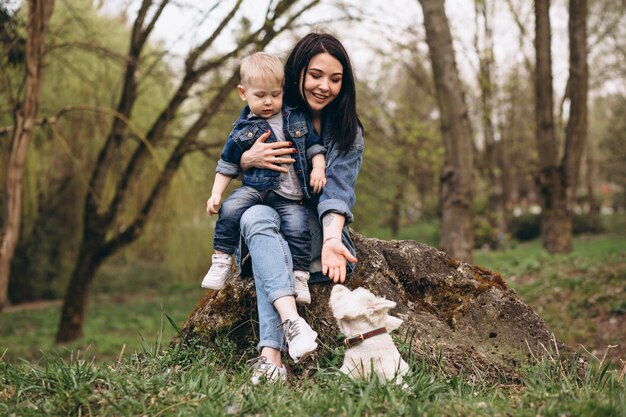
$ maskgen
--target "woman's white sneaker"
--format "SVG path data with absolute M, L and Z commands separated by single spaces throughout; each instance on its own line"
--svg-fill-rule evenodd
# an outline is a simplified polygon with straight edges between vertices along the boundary
M 202 280 L 201 287 L 206 289 L 217 290 L 221 290 L 225 285 L 226 281 L 232 279 L 232 256 L 228 254 L 220 254 L 212 254 L 212 264 L 210 269 Z
M 310 327 L 303 318 L 299 317 L 285 320 L 281 325 L 283 326 L 284 334 L 288 347 L 289 354 L 295 363 L 298 363 L 307 357 L 315 351 L 317 347 L 316 339 L 318 334 Z
M 251 364 L 251 381 L 253 385 L 257 385 L 264 380 L 271 382 L 286 381 L 287 377 L 286 368 L 283 366 L 279 367 L 270 361 L 264 356 L 260 356 L 247 362 Z
M 311 296 L 308 285 L 308 281 L 311 273 L 304 271 L 294 271 L 294 278 L 295 276 L 294 284 L 296 295 L 296 302 L 303 304 L 311 304 Z

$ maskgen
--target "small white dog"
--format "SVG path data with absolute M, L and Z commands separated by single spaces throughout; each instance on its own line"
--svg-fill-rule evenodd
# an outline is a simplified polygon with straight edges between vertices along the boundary
M 344 343 L 347 347 L 343 364 L 340 370 L 353 379 L 364 379 L 369 380 L 373 370 L 381 381 L 388 381 L 395 380 L 396 384 L 402 384 L 402 377 L 407 373 L 409 368 L 407 364 L 401 357 L 389 333 L 399 327 L 403 321 L 388 314 L 388 310 L 395 307 L 397 303 L 376 296 L 364 288 L 358 288 L 352 291 L 342 285 L 335 285 L 332 290 L 329 303 L 339 327 L 346 337 Z

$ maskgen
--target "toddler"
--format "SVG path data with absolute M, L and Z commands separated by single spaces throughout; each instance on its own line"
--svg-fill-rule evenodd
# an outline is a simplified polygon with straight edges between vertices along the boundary
M 284 77 L 284 67 L 277 57 L 266 53 L 256 53 L 243 59 L 240 66 L 241 84 L 237 87 L 240 97 L 247 103 L 229 136 L 217 165 L 215 179 L 210 198 L 206 201 L 208 215 L 218 214 L 217 208 L 230 181 L 241 174 L 240 157 L 265 131 L 271 131 L 267 142 L 288 141 L 293 145 L 295 163 L 286 165 L 287 173 L 267 169 L 253 168 L 242 173 L 242 187 L 236 189 L 223 203 L 220 209 L 215 229 L 212 265 L 202 282 L 202 288 L 218 290 L 224 287 L 226 281 L 232 277 L 232 256 L 240 240 L 240 217 L 247 209 L 256 204 L 268 205 L 276 210 L 280 217 L 281 232 L 288 244 L 293 260 L 296 302 L 309 304 L 311 300 L 308 286 L 311 243 L 308 219 L 308 210 L 302 201 L 310 197 L 307 187 L 307 174 L 309 170 L 309 159 L 311 165 L 310 182 L 313 192 L 319 193 L 325 184 L 325 150 L 319 137 L 301 111 L 283 105 L 282 101 Z

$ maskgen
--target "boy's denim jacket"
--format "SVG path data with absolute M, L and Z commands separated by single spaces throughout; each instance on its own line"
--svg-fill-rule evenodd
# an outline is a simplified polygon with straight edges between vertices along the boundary
M 322 240 L 321 218 L 331 211 L 345 216 L 345 223 L 342 234 L 342 241 L 352 254 L 356 254 L 354 245 L 350 238 L 348 226 L 355 219 L 351 210 L 356 200 L 355 188 L 357 179 L 362 163 L 364 142 L 361 129 L 359 128 L 354 143 L 348 150 L 343 152 L 338 149 L 332 138 L 327 134 L 329 130 L 324 122 L 322 138 L 322 144 L 326 150 L 326 183 L 321 194 L 313 197 L 307 204 L 311 210 L 310 220 L 312 244 L 319 247 L 311 251 L 318 257 L 311 262 L 311 275 L 309 283 L 326 282 L 330 279 L 321 273 L 320 251 Z M 251 263 L 248 256 L 247 249 L 242 239 L 242 244 L 237 253 L 237 264 L 242 277 L 252 277 Z M 356 265 L 348 263 L 347 268 L 349 274 Z M 306 116 L 307 122 L 312 130 L 308 116 Z
M 282 108 L 284 137 L 287 141 L 291 141 L 296 150 L 294 168 L 300 182 L 304 199 L 312 198 L 308 188 L 308 174 L 310 170 L 310 161 L 313 156 L 326 153 L 325 149 L 321 144 L 321 139 L 315 132 L 311 125 L 309 118 L 302 112 L 285 104 Z M 246 105 L 237 119 L 224 147 L 216 168 L 216 172 L 230 177 L 237 177 L 241 174 L 240 161 L 241 155 L 250 148 L 265 131 L 271 130 L 267 120 L 257 116 L 250 116 L 250 107 Z M 279 189 L 280 177 L 281 172 L 268 169 L 252 168 L 243 173 L 242 184 L 260 191 Z M 266 142 L 271 143 L 278 140 L 272 131 Z

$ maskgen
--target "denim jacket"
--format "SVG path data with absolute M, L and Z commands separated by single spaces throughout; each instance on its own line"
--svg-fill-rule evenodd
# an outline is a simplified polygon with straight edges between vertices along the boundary
M 309 282 L 313 283 L 320 282 L 326 282 L 330 279 L 321 273 L 321 262 L 320 255 L 322 240 L 321 218 L 331 211 L 345 216 L 345 223 L 342 235 L 342 241 L 352 254 L 356 254 L 354 245 L 349 236 L 348 226 L 355 219 L 351 211 L 355 203 L 356 197 L 355 190 L 357 177 L 362 164 L 363 150 L 364 143 L 361 129 L 357 131 L 357 136 L 351 148 L 344 152 L 339 151 L 336 145 L 327 133 L 329 129 L 323 129 L 322 142 L 326 150 L 326 184 L 323 189 L 321 195 L 312 197 L 307 204 L 312 212 L 309 219 L 313 247 L 312 252 L 317 258 L 311 262 L 311 277 Z M 252 277 L 251 264 L 247 256 L 247 250 L 242 238 L 242 244 L 237 253 L 238 272 L 244 277 Z M 352 272 L 355 265 L 348 262 L 347 269 L 348 273 Z M 308 116 L 307 122 L 312 130 Z
M 296 150 L 294 168 L 300 182 L 302 193 L 305 199 L 310 198 L 307 179 L 310 169 L 309 162 L 313 156 L 325 153 L 325 149 L 321 144 L 321 139 L 315 132 L 305 114 L 292 107 L 284 105 L 282 109 L 283 121 L 283 130 L 285 139 L 292 142 Z M 241 172 L 240 163 L 241 155 L 252 146 L 265 131 L 270 130 L 271 134 L 266 142 L 271 143 L 277 141 L 276 135 L 271 130 L 267 120 L 257 116 L 250 116 L 249 106 L 245 106 L 240 115 L 233 125 L 234 127 L 230 134 L 224 147 L 216 168 L 216 172 L 230 177 L 238 177 Z M 251 168 L 243 173 L 242 184 L 261 191 L 278 189 L 280 182 L 280 172 L 275 170 L 256 168 Z
M 321 246 L 321 237 L 323 237 L 321 226 L 321 220 L 324 215 L 330 212 L 338 213 L 345 217 L 345 222 L 342 234 L 343 243 L 353 255 L 357 255 L 354 246 L 349 234 L 348 226 L 355 219 L 351 210 L 356 200 L 355 186 L 362 163 L 364 142 L 361 129 L 359 128 L 353 145 L 346 152 L 341 152 L 328 134 L 329 128 L 323 128 L 322 142 L 326 150 L 326 184 L 318 198 L 314 198 L 308 205 L 317 213 L 317 221 L 311 221 L 311 229 L 312 241 Z M 311 269 L 310 283 L 327 282 L 329 279 L 321 273 L 321 259 L 313 259 Z M 355 264 L 347 263 L 347 270 L 348 274 L 353 271 Z M 314 239 L 317 234 L 320 239 Z

